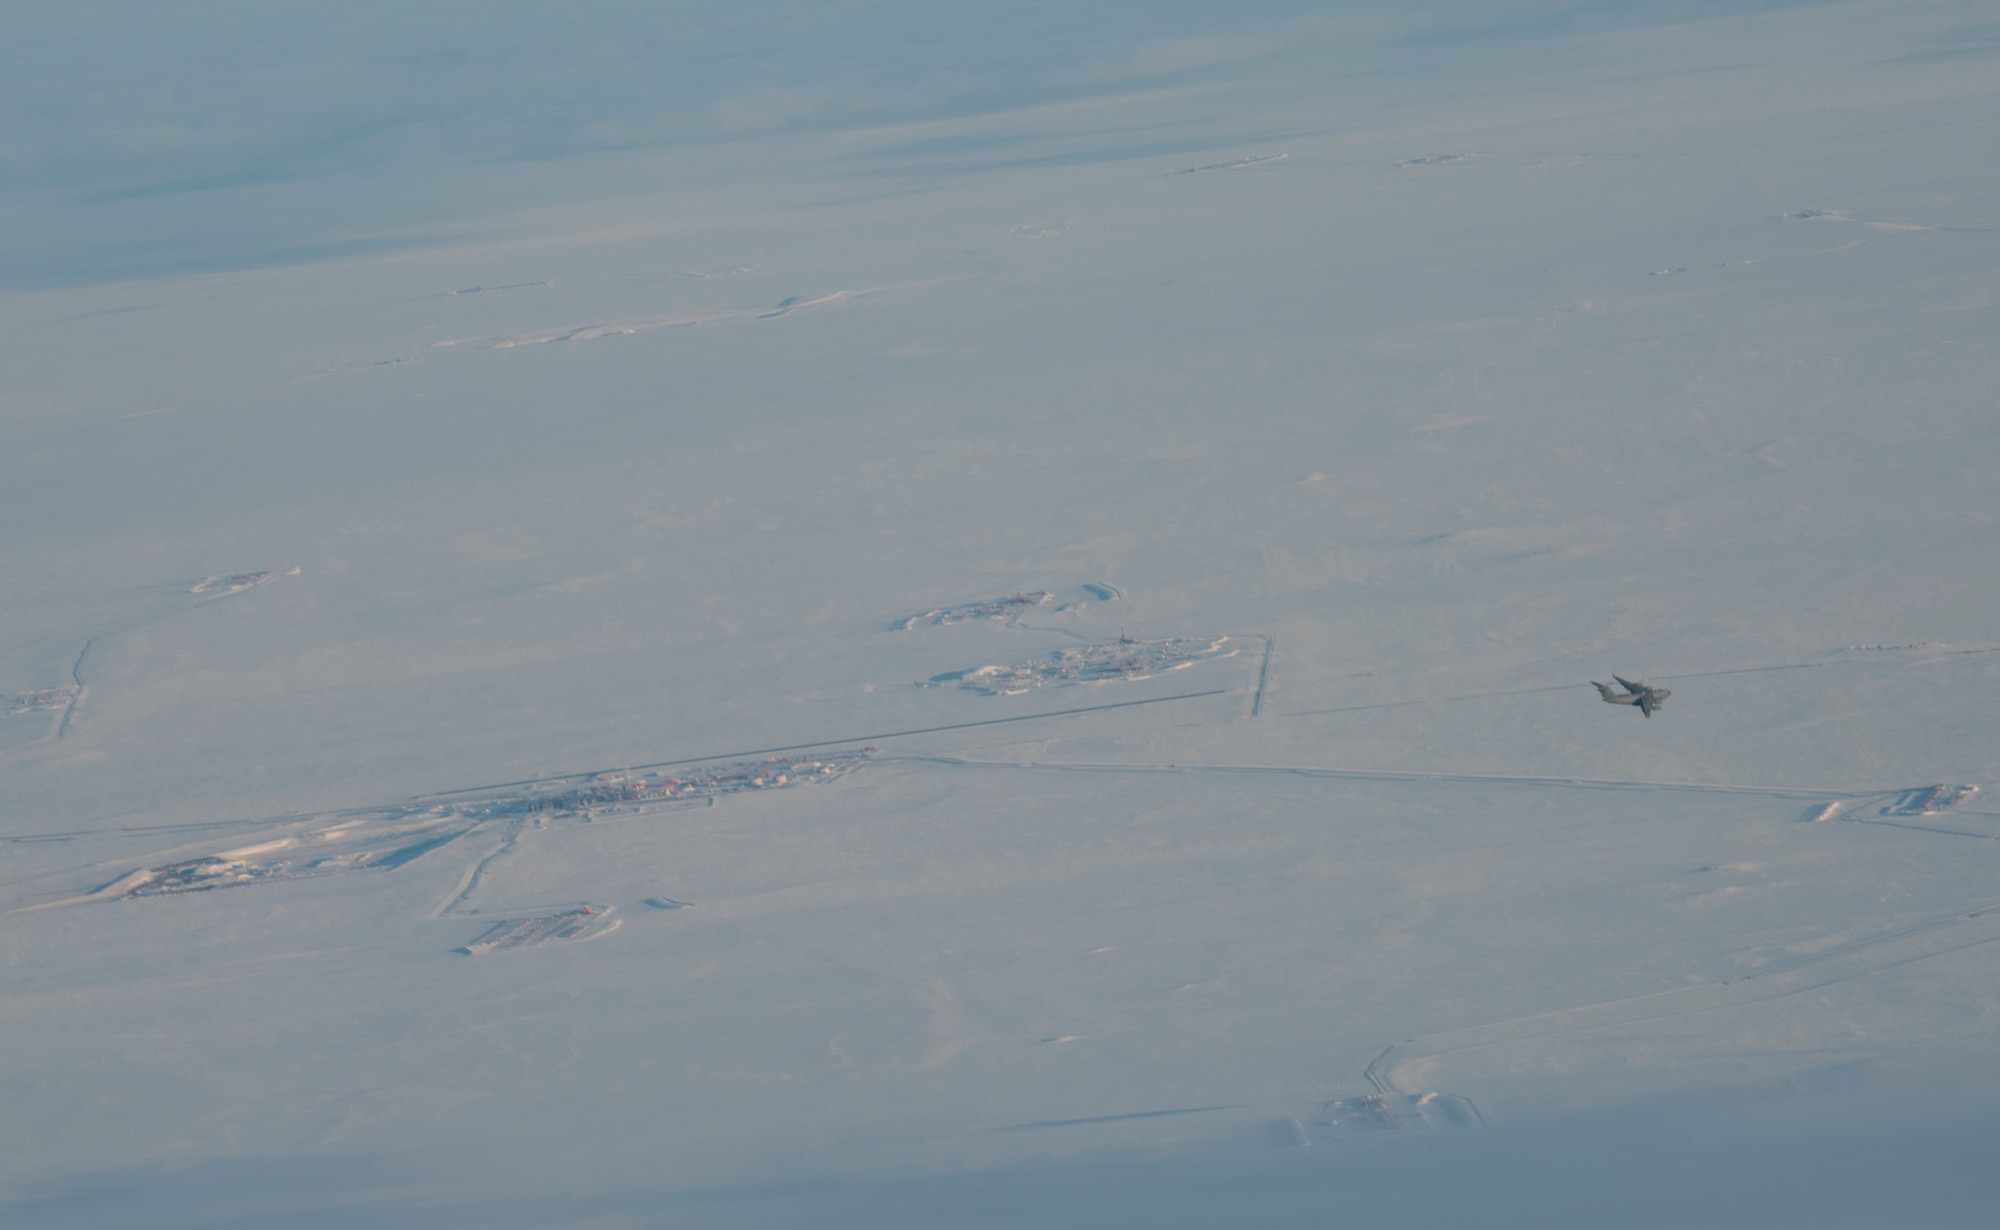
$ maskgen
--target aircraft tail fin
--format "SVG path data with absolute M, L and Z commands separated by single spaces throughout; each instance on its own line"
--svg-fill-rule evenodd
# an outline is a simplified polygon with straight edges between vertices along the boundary
M 1602 698 L 1608 702 L 1616 702 L 1619 698 L 1618 694 L 1613 691 L 1609 685 L 1592 681 L 1593 686 L 1597 688 Z

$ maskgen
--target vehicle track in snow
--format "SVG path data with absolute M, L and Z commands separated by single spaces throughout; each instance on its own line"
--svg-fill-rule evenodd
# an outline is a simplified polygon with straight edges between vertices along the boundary
M 1821 951 L 1779 960 L 1747 973 L 1702 984 L 1523 1016 L 1404 1039 L 1385 1048 L 1364 1072 L 1364 1078 L 1379 1094 L 1403 1097 L 1424 1091 L 1398 1082 L 1397 1070 L 1440 1057 L 1606 1028 L 1739 1008 L 1779 1000 L 1911 964 L 2000 941 L 2000 901 L 1949 916 L 1834 945 Z M 1676 791 L 1851 802 L 1893 798 L 1911 791 L 1843 790 L 1742 784 L 1362 770 L 1323 767 L 1204 764 L 1140 764 L 987 760 L 939 755 L 898 757 L 956 767 L 1057 772 L 1231 774 L 1279 775 L 1342 780 L 1500 784 L 1585 789 Z M 1861 822 L 1941 832 L 1954 831 L 1853 816 Z M 1427 1088 L 1438 1088 L 1440 1081 L 1425 1079 Z
M 1598 1029 L 1742 1008 L 1779 1000 L 2000 941 L 2000 902 L 1773 964 L 1745 974 L 1700 985 L 1539 1013 L 1410 1038 L 1389 1045 L 1366 1069 L 1363 1076 L 1377 1091 L 1394 1095 L 1414 1092 L 1398 1083 L 1397 1070 L 1449 1055 L 1575 1034 Z
M 14 755 L 52 739 L 60 740 L 68 736 L 89 688 L 84 673 L 86 662 L 99 643 L 132 630 L 181 615 L 256 587 L 278 577 L 296 575 L 301 569 L 294 567 L 283 573 L 274 568 L 203 578 L 190 586 L 183 582 L 170 587 L 197 596 L 195 601 L 119 619 L 84 633 L 81 647 L 69 670 L 70 683 L 66 687 L 63 708 L 51 731 L 36 739 L 13 748 L 0 756 Z M 75 636 L 71 634 L 44 637 L 7 647 L 18 650 Z
M 1447 782 L 1541 786 L 1588 789 L 1630 789 L 1686 791 L 1807 799 L 1845 800 L 1871 797 L 1885 793 L 1879 790 L 1839 790 L 1826 788 L 1553 776 L 1504 775 L 1308 766 L 1221 764 L 1193 762 L 1143 763 L 988 760 L 940 755 L 915 755 L 885 759 L 913 759 L 964 767 L 1110 773 L 1219 773 L 1278 775 L 1364 781 Z

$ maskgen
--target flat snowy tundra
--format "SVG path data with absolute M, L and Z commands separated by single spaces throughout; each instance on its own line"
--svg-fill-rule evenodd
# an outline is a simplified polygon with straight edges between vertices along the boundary
M 0 62 L 0 1222 L 20 1227 L 1991 1226 L 2000 1207 L 2000 306 L 2000 25 L 1986 3 L 1243 5 L 468 5 L 91 5 L 6 16 Z M 1612 673 L 1673 691 L 1657 714 L 1599 701 Z

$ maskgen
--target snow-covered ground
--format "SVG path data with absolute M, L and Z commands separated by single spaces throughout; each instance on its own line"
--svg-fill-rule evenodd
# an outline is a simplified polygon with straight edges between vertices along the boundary
M 240 88 L 298 101 L 263 127 L 228 117 L 194 51 L 182 72 L 181 123 L 66 148 L 60 116 L 23 123 L 0 279 L 0 1221 L 41 1226 L 1475 1225 L 1989 1225 L 2000 1127 L 2000 425 L 2000 40 L 1979 4 L 1717 6 L 1699 21 L 1593 5 L 1209 16 L 1167 5 L 1129 36 L 1103 15 L 1043 64 L 1034 50 L 1064 19 L 1038 9 L 897 38 L 894 13 L 773 35 L 769 64 L 845 39 L 795 87 L 691 74 L 675 100 L 589 81 L 590 54 L 636 83 L 642 60 L 551 34 L 552 137 L 451 70 L 431 96 L 356 50 L 317 78 L 243 33 Z M 1589 681 L 1618 674 L 1673 689 L 1658 715 L 1601 704 Z M 363 104 L 375 79 L 400 108 L 441 118 L 385 145 Z M 705 8 L 674 54 L 753 55 Z M 509 39 L 481 34 L 472 62 L 519 67 Z

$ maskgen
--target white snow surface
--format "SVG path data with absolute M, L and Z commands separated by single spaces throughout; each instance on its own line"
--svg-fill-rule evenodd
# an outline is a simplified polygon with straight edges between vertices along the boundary
M 2000 42 L 1982 5 L 1926 1 L 1789 7 L 1437 6 L 1426 18 L 1254 9 L 1225 27 L 1171 5 L 1124 42 L 1102 32 L 1029 74 L 1039 8 L 1005 42 L 993 17 L 866 62 L 887 79 L 924 54 L 935 73 L 894 94 L 839 57 L 789 94 L 565 97 L 574 131 L 545 147 L 466 111 L 400 145 L 267 157 L 336 102 L 240 49 L 245 81 L 313 104 L 266 132 L 191 90 L 165 143 L 208 151 L 190 187 L 109 137 L 87 149 L 23 128 L 6 208 L 68 257 L 0 257 L 0 1222 L 26 1226 L 1813 1225 L 1987 1225 L 2000 1200 L 2000 792 Z M 1673 690 L 1653 717 L 1597 699 L 1613 673 Z

